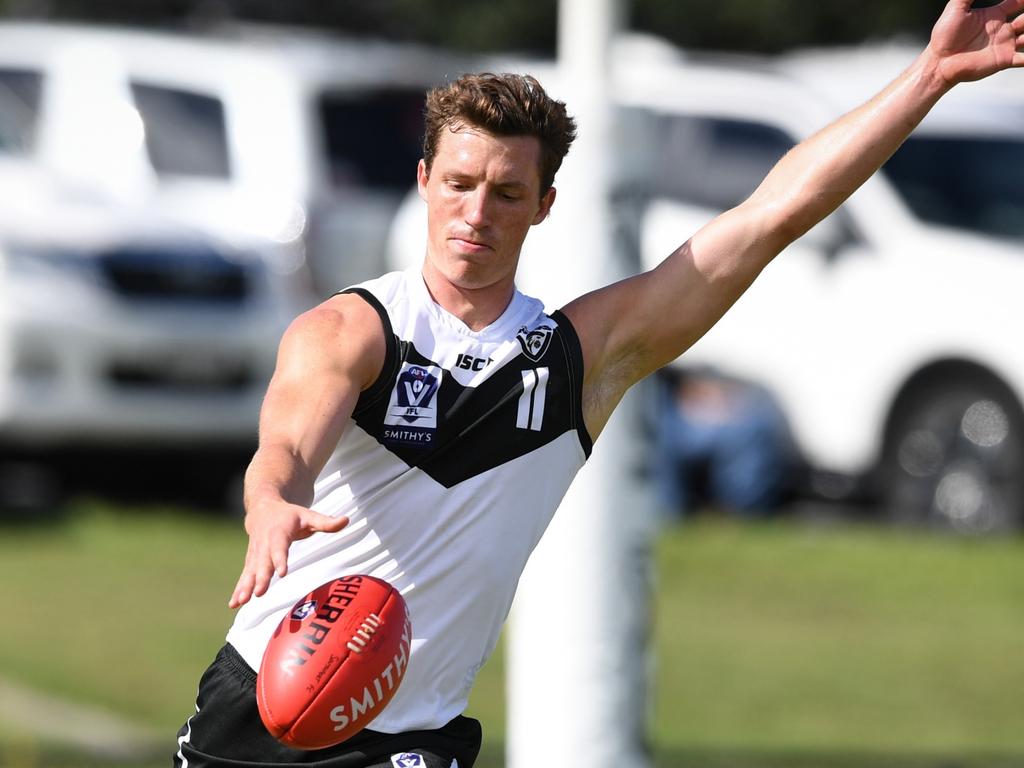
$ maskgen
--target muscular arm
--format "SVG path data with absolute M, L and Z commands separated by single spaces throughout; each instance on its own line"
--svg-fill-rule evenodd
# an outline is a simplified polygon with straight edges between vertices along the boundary
M 360 298 L 349 294 L 337 296 L 299 317 L 287 330 L 281 342 L 276 369 L 266 394 L 260 417 L 259 446 L 245 476 L 245 528 L 250 537 L 245 564 L 229 603 L 232 609 L 265 592 L 273 575 L 285 575 L 289 543 L 318 531 L 338 531 L 348 523 L 347 518 L 322 515 L 307 508 L 313 499 L 313 484 L 339 440 L 362 390 L 370 386 L 380 373 L 386 353 L 382 326 L 376 312 Z
M 834 210 L 871 176 L 895 151 L 945 92 L 958 82 L 975 79 L 1012 66 L 1024 66 L 1022 44 L 1024 0 L 1006 0 L 999 7 L 972 12 L 970 0 L 951 0 L 933 31 L 932 41 L 916 62 L 877 96 L 795 147 L 775 167 L 748 200 L 709 223 L 653 270 L 588 294 L 569 304 L 564 310 L 580 334 L 585 363 L 584 410 L 588 428 L 595 437 L 626 390 L 639 379 L 677 357 L 709 330 L 778 253 Z

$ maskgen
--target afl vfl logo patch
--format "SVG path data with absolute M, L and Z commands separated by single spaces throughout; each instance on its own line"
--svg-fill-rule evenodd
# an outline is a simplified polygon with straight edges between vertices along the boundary
M 437 426 L 437 395 L 443 372 L 438 366 L 423 366 L 404 363 L 397 377 L 386 414 L 383 421 L 383 439 L 385 443 L 417 444 L 424 445 L 431 443 Z
M 549 347 L 553 332 L 553 328 L 546 326 L 541 326 L 533 330 L 528 331 L 524 328 L 519 331 L 517 338 L 522 348 L 524 355 L 533 362 L 538 362 L 543 356 Z
M 292 620 L 300 621 L 304 619 L 315 612 L 317 607 L 317 603 L 314 599 L 303 603 L 295 607 L 290 616 Z
M 422 756 L 416 753 L 403 753 L 391 755 L 391 761 L 394 768 L 425 768 L 426 764 Z

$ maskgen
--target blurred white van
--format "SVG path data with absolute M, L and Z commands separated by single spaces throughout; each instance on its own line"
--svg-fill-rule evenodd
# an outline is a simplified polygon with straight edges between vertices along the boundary
M 34 123 L 27 149 L 33 161 L 64 184 L 123 203 L 135 203 L 204 228 L 240 245 L 276 243 L 286 265 L 306 259 L 319 294 L 326 294 L 378 271 L 388 222 L 414 174 L 421 151 L 422 106 L 425 88 L 460 72 L 464 64 L 455 56 L 421 47 L 239 25 L 200 36 L 69 25 L 0 23 L 0 90 L 18 95 L 27 106 L 23 119 Z
M 801 453 L 817 470 L 818 490 L 834 494 L 852 489 L 851 480 L 865 480 L 893 515 L 977 532 L 1019 525 L 1024 517 L 1024 354 L 1013 329 L 1024 327 L 1024 307 L 1017 296 L 1024 271 L 1024 197 L 1017 170 L 1024 167 L 1024 98 L 1008 89 L 1010 74 L 987 83 L 962 86 L 947 96 L 884 169 L 833 216 L 778 257 L 726 317 L 679 361 L 709 366 L 766 385 L 784 409 Z M 631 105 L 654 117 L 655 134 L 647 139 L 661 160 L 650 171 L 654 187 L 639 224 L 642 265 L 652 266 L 715 213 L 741 201 L 788 147 L 880 88 L 912 59 L 909 51 L 886 49 L 854 53 L 803 54 L 778 62 L 774 72 L 740 72 L 690 65 L 630 83 Z
M 389 219 L 414 175 L 419 151 L 424 88 L 457 70 L 453 58 L 420 48 L 253 28 L 233 28 L 199 36 L 73 25 L 0 22 L 0 456 L 27 451 L 43 454 L 69 446 L 164 447 L 196 452 L 214 445 L 253 445 L 260 400 L 272 369 L 278 340 L 287 322 L 322 296 L 380 271 Z
M 895 516 L 970 531 L 1000 530 L 1024 521 L 1024 355 L 1016 330 L 1024 327 L 1024 190 L 1018 181 L 1024 164 L 1024 104 L 1017 72 L 960 88 L 947 97 L 887 166 L 833 215 L 778 257 L 718 325 L 676 362 L 763 385 L 779 402 L 817 493 L 838 497 L 867 491 Z M 886 84 L 911 60 L 912 52 L 894 47 L 861 52 L 807 53 L 780 59 L 684 56 L 649 41 L 631 40 L 617 48 L 612 90 L 616 108 L 614 208 L 619 237 L 636 269 L 651 268 L 716 214 L 744 200 L 787 149 Z M 571 242 L 574 222 L 562 221 L 556 213 L 527 239 L 524 259 L 552 259 Z M 511 68 L 533 69 L 572 110 L 573 88 L 560 85 L 548 65 L 518 64 Z M 394 242 L 414 241 L 414 215 L 402 212 Z

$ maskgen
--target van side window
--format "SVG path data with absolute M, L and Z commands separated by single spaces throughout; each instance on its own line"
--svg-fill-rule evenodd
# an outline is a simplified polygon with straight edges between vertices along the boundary
M 42 76 L 40 72 L 23 69 L 7 68 L 0 68 L 0 153 L 21 156 L 31 155 L 35 144 L 35 137 L 39 115 L 42 87 Z
M 883 167 L 883 172 L 897 188 L 913 212 L 925 222 L 965 229 L 988 235 L 1024 239 L 1024 190 L 1020 182 L 1020 169 L 1024 168 L 1024 141 L 1015 137 L 950 135 L 938 136 L 916 134 L 909 139 Z
M 215 97 L 190 91 L 132 81 L 131 90 L 135 105 L 145 125 L 145 142 L 150 161 L 158 176 L 184 175 L 226 179 L 231 175 L 223 104 Z
M 422 156 L 422 118 L 425 96 L 422 88 L 327 92 L 320 96 L 318 110 L 324 145 L 330 165 L 330 180 L 335 187 L 359 187 L 405 193 L 415 181 L 417 163 Z
M 775 164 L 796 142 L 777 127 L 755 122 L 724 118 L 712 118 L 676 115 L 662 115 L 659 134 L 661 149 L 658 167 L 665 171 L 657 176 L 655 193 L 717 210 L 735 207 L 750 195 Z

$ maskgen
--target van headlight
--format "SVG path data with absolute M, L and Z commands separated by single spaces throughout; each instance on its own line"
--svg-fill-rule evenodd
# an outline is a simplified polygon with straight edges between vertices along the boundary
M 6 246 L 0 250 L 6 271 L 11 274 L 37 274 L 55 271 L 64 271 L 74 267 L 76 261 L 82 261 L 68 254 L 48 249 L 42 249 L 27 247 L 15 244 Z
M 0 247 L 0 270 L 8 280 L 57 281 L 63 282 L 70 281 L 97 283 L 100 278 L 96 267 L 95 260 L 76 252 L 46 248 L 28 247 L 18 244 Z

